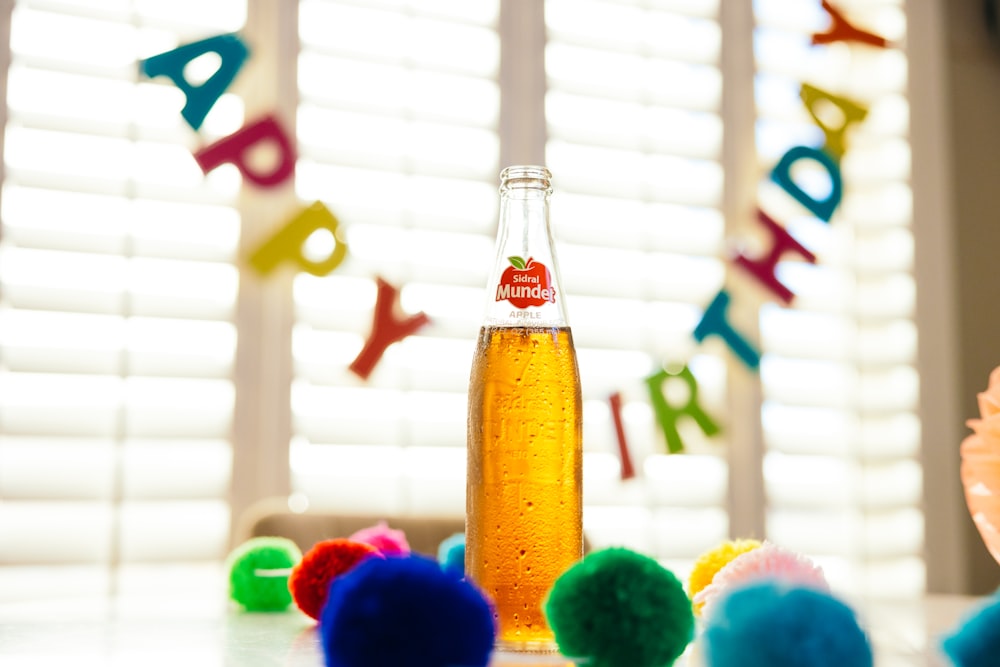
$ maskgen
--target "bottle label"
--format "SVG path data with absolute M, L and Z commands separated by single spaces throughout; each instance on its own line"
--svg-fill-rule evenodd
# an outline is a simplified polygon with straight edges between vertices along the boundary
M 552 283 L 551 274 L 548 268 L 543 264 L 535 261 L 530 257 L 526 260 L 517 256 L 507 257 L 511 265 L 502 273 L 496 292 L 496 302 L 507 301 L 517 308 L 526 308 L 530 306 L 541 306 L 547 303 L 555 303 L 556 297 L 556 291 Z

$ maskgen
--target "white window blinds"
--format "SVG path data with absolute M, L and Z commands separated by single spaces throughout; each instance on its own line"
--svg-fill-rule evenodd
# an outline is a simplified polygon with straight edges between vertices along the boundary
M 300 0 L 294 30 L 263 26 L 279 10 L 265 0 L 188 3 L 125 0 L 99 3 L 22 0 L 13 9 L 5 120 L 0 281 L 0 596 L 26 596 L 43 579 L 82 593 L 122 587 L 153 564 L 217 563 L 228 547 L 231 513 L 270 491 L 240 464 L 264 446 L 289 449 L 271 474 L 314 507 L 379 515 L 464 513 L 466 388 L 493 249 L 500 159 L 510 138 L 501 134 L 500 103 L 519 82 L 499 78 L 500 55 L 517 21 L 501 21 L 501 0 Z M 759 0 L 741 16 L 717 0 L 546 0 L 544 49 L 525 56 L 545 60 L 544 128 L 531 132 L 554 175 L 553 222 L 585 391 L 585 529 L 592 546 L 625 545 L 652 554 L 683 576 L 695 556 L 730 535 L 737 512 L 759 513 L 761 535 L 819 559 L 838 588 L 881 596 L 912 596 L 923 591 L 922 528 L 910 210 L 905 12 L 901 1 L 837 3 L 853 24 L 889 38 L 888 49 L 845 43 L 811 46 L 810 37 L 830 24 L 818 0 Z M 819 221 L 768 177 L 788 148 L 822 145 L 824 137 L 798 97 L 803 82 L 851 99 L 869 110 L 848 135 L 842 169 L 844 196 L 830 223 Z M 167 79 L 139 79 L 136 61 L 215 34 L 246 31 L 253 62 L 195 132 L 180 117 L 183 95 Z M 297 205 L 321 201 L 338 219 L 348 255 L 328 276 L 254 273 L 240 253 Z M 293 192 L 253 191 L 230 165 L 202 174 L 191 151 L 235 131 L 277 99 L 276 116 L 292 127 L 298 155 Z M 730 261 L 733 248 L 760 244 L 756 205 L 818 256 L 815 265 L 789 254 L 776 275 L 796 296 L 787 308 L 768 296 Z M 652 404 L 650 377 L 686 365 L 696 378 L 701 406 L 723 429 L 711 437 L 689 419 L 677 423 L 687 451 L 670 456 Z M 427 315 L 428 324 L 386 349 L 366 380 L 349 370 L 371 331 L 380 281 L 397 294 L 400 313 Z M 725 288 L 745 315 L 737 324 L 762 355 L 759 369 L 747 369 L 720 340 L 692 336 L 708 305 Z M 290 423 L 291 445 L 267 432 L 251 447 L 240 438 L 264 410 L 280 439 Z M 621 424 L 636 477 L 625 479 L 611 396 L 621 398 Z M 318 234 L 305 247 L 314 258 L 329 256 L 334 239 Z M 684 382 L 668 380 L 658 388 L 675 405 L 684 401 Z M 813 171 L 794 172 L 818 198 L 827 183 Z M 257 300 L 280 306 L 277 319 L 245 312 Z M 287 378 L 272 361 L 286 355 L 291 364 Z M 747 164 L 733 158 L 736 145 L 752 154 Z M 248 370 L 235 368 L 237 338 Z
M 305 199 L 322 199 L 342 222 L 349 255 L 327 278 L 301 274 L 294 281 L 295 323 L 293 343 L 295 375 L 292 397 L 295 435 L 291 455 L 293 486 L 315 505 L 376 514 L 463 515 L 465 470 L 465 392 L 492 250 L 498 170 L 499 46 L 496 2 L 363 2 L 311 0 L 300 3 L 299 138 L 302 153 L 297 176 L 297 192 Z M 399 290 L 399 307 L 407 313 L 425 312 L 431 323 L 388 349 L 366 382 L 348 370 L 372 329 L 377 277 Z
M 548 127 L 547 162 L 555 175 L 553 218 L 579 359 L 585 402 L 585 532 L 595 546 L 623 544 L 655 556 L 681 573 L 699 553 L 727 537 L 725 439 L 711 442 L 695 425 L 680 422 L 687 454 L 669 457 L 652 411 L 646 379 L 663 366 L 687 363 L 698 376 L 702 406 L 722 415 L 726 378 L 725 360 L 697 350 L 692 334 L 704 307 L 723 284 L 725 269 L 720 255 L 724 240 L 721 100 L 724 74 L 719 70 L 721 34 L 715 1 L 668 3 L 549 0 L 546 4 L 548 90 L 545 101 Z M 624 482 L 609 396 L 619 393 L 626 442 L 639 474 Z M 668 381 L 663 390 L 676 394 Z
M 198 140 L 178 115 L 182 95 L 170 86 L 138 79 L 137 61 L 209 32 L 239 30 L 246 14 L 241 2 L 214 3 L 211 10 L 192 11 L 182 3 L 18 2 L 12 14 L 4 141 L 3 234 L 0 244 L 0 585 L 4 598 L 127 589 L 131 575 L 158 564 L 214 562 L 227 550 L 229 473 L 232 456 L 229 433 L 235 390 L 230 376 L 236 340 L 232 316 L 239 279 L 233 261 L 241 223 L 233 206 L 239 182 L 226 173 L 204 178 L 189 154 Z M 229 132 L 240 124 L 240 100 L 227 96 L 206 123 L 205 135 Z M 164 589 L 175 583 L 163 576 Z
M 819 221 L 772 182 L 763 180 L 757 194 L 762 207 L 818 256 L 815 265 L 791 260 L 780 267 L 778 276 L 797 295 L 792 309 L 769 304 L 761 309 L 764 460 L 768 535 L 777 542 L 813 555 L 840 589 L 876 597 L 908 597 L 923 593 L 922 473 L 918 461 L 920 441 L 914 312 L 913 250 L 906 58 L 903 50 L 906 22 L 902 2 L 840 2 L 835 5 L 852 25 L 888 39 L 887 49 L 843 42 L 813 47 L 810 36 L 830 30 L 831 18 L 818 3 L 754 2 L 757 27 L 755 35 L 758 151 L 762 171 L 769 170 L 793 145 L 822 146 L 825 138 L 799 97 L 802 82 L 848 99 L 868 110 L 864 120 L 851 125 L 840 166 L 844 196 L 829 223 Z M 820 199 L 829 191 L 825 176 L 805 173 L 800 176 Z M 826 121 L 836 127 L 838 110 L 828 104 Z

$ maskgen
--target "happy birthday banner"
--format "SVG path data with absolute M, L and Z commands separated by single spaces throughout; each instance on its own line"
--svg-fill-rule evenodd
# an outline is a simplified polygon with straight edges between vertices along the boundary
M 773 169 L 769 178 L 819 220 L 827 224 L 841 202 L 843 186 L 839 163 L 845 151 L 846 130 L 865 119 L 868 109 L 853 101 L 802 82 L 800 96 L 809 114 L 826 137 L 822 148 L 797 145 L 788 150 Z M 239 35 L 222 33 L 139 61 L 140 73 L 150 79 L 166 75 L 186 97 L 181 116 L 197 132 L 212 108 L 237 76 L 251 52 Z M 265 277 L 285 263 L 318 277 L 329 275 L 346 259 L 349 251 L 336 217 L 320 200 L 298 210 L 288 221 L 244 259 Z M 193 152 L 193 157 L 205 175 L 223 164 L 233 164 L 247 181 L 262 189 L 275 188 L 294 176 L 297 155 L 294 142 L 274 115 L 266 115 L 244 125 L 239 130 Z M 684 444 L 676 425 L 683 416 L 693 420 L 707 437 L 720 433 L 720 426 L 699 405 L 697 379 L 685 364 L 677 373 L 662 369 L 645 379 L 655 417 L 671 453 L 683 452 Z M 425 313 L 397 316 L 399 289 L 377 276 L 377 294 L 371 333 L 349 369 L 363 379 L 367 379 L 389 346 L 431 322 Z M 771 241 L 770 251 L 754 258 L 739 253 L 730 260 L 767 289 L 783 305 L 791 304 L 795 294 L 776 277 L 776 266 L 783 256 L 792 253 L 813 264 L 817 257 L 759 207 L 755 217 Z M 705 310 L 692 335 L 698 343 L 717 335 L 749 370 L 757 372 L 761 354 L 726 318 L 732 296 L 723 286 Z M 828 31 L 811 36 L 814 46 L 848 41 L 885 49 L 886 39 L 855 27 L 826 0 L 821 4 L 832 20 Z M 823 200 L 813 197 L 793 179 L 792 168 L 804 159 L 818 165 L 828 174 L 832 188 Z M 621 478 L 626 479 L 636 476 L 621 416 L 621 395 L 616 391 L 609 399 L 621 463 Z M 191 83 L 185 76 L 185 68 L 196 59 L 212 52 L 221 59 L 217 70 L 201 84 Z M 304 254 L 305 241 L 320 228 L 328 231 L 336 241 L 328 257 L 316 262 Z M 270 145 L 279 157 L 269 171 L 251 167 L 249 156 L 253 150 Z M 671 404 L 663 390 L 666 382 L 675 379 L 688 386 L 686 402 L 681 405 Z M 833 104 L 842 112 L 843 122 L 834 128 L 822 120 L 815 110 L 817 104 Z
M 800 97 L 812 119 L 822 131 L 825 139 L 822 147 L 794 146 L 783 155 L 770 173 L 770 179 L 823 223 L 828 223 L 841 202 L 843 189 L 840 161 L 845 151 L 845 135 L 851 126 L 864 120 L 869 109 L 853 101 L 803 82 L 800 89 Z M 698 382 L 686 364 L 676 373 L 662 368 L 645 379 L 655 418 L 663 432 L 669 453 L 679 453 L 685 449 L 677 424 L 681 417 L 690 418 L 708 438 L 719 433 L 722 429 L 700 406 L 698 398 Z M 758 282 L 783 305 L 792 303 L 795 294 L 776 276 L 776 265 L 783 256 L 793 253 L 810 263 L 816 263 L 816 255 L 792 237 L 783 226 L 758 207 L 755 216 L 770 240 L 770 250 L 755 258 L 739 253 L 731 259 L 732 263 Z M 710 303 L 693 331 L 693 337 L 700 343 L 710 336 L 718 336 L 747 368 L 755 372 L 759 369 L 760 353 L 726 318 L 731 299 L 730 293 L 723 287 Z M 884 49 L 888 44 L 884 38 L 853 26 L 844 15 L 827 1 L 823 0 L 822 6 L 832 20 L 827 32 L 812 34 L 812 45 L 824 45 L 839 42 L 853 42 Z M 818 164 L 827 174 L 831 185 L 829 194 L 823 199 L 815 198 L 796 182 L 791 173 L 795 165 L 805 160 Z M 622 480 L 635 475 L 621 421 L 621 398 L 617 393 L 611 396 L 610 403 L 622 465 Z M 671 405 L 664 392 L 664 385 L 670 379 L 678 379 L 684 382 L 688 390 L 685 404 Z M 838 126 L 832 126 L 822 120 L 816 110 L 818 104 L 831 103 L 841 111 L 843 120 Z
M 187 98 L 180 115 L 197 132 L 210 111 L 241 70 L 250 52 L 244 41 L 236 34 L 223 34 L 185 45 L 140 61 L 140 73 L 150 78 L 167 75 Z M 283 264 L 292 263 L 298 269 L 320 277 L 331 274 L 347 257 L 348 249 L 337 218 L 321 201 L 302 208 L 271 237 L 249 254 L 247 262 L 261 274 L 267 275 Z M 274 188 L 293 177 L 297 157 L 294 143 L 277 118 L 267 115 L 194 152 L 194 159 L 205 174 L 224 164 L 234 164 L 247 181 L 262 189 Z M 396 314 L 399 290 L 381 278 L 377 278 L 377 297 L 372 330 L 361 351 L 348 368 L 363 379 L 367 379 L 388 346 L 415 332 L 430 321 L 424 313 L 399 318 Z M 216 71 L 200 85 L 193 84 L 184 76 L 185 69 L 189 63 L 208 53 L 219 55 L 220 64 Z M 319 229 L 325 229 L 333 235 L 335 245 L 329 256 L 320 261 L 311 260 L 303 253 L 306 240 Z M 268 144 L 276 150 L 279 158 L 269 172 L 253 169 L 248 159 L 251 151 Z

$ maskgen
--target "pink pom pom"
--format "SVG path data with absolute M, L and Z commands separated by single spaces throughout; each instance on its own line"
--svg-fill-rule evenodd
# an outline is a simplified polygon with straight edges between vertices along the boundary
M 764 542 L 759 548 L 740 554 L 728 563 L 715 574 L 711 583 L 696 594 L 693 599 L 694 604 L 704 604 L 703 615 L 710 615 L 712 604 L 733 588 L 749 582 L 765 579 L 775 579 L 792 584 L 811 587 L 829 593 L 829 586 L 821 568 L 813 563 L 810 559 L 769 542 Z
M 377 525 L 361 529 L 349 537 L 350 540 L 364 543 L 375 547 L 383 554 L 387 556 L 396 555 L 408 555 L 411 551 L 404 532 L 396 529 L 391 529 L 385 521 L 380 521 Z

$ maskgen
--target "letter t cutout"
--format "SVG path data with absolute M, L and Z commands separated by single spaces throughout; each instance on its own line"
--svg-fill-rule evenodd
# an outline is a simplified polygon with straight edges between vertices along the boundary
M 750 370 L 756 370 L 760 363 L 760 355 L 746 339 L 737 332 L 726 318 L 726 314 L 730 301 L 730 294 L 722 288 L 705 311 L 701 320 L 692 333 L 694 337 L 700 344 L 709 335 L 717 335 L 723 339 L 730 348 L 744 363 Z

